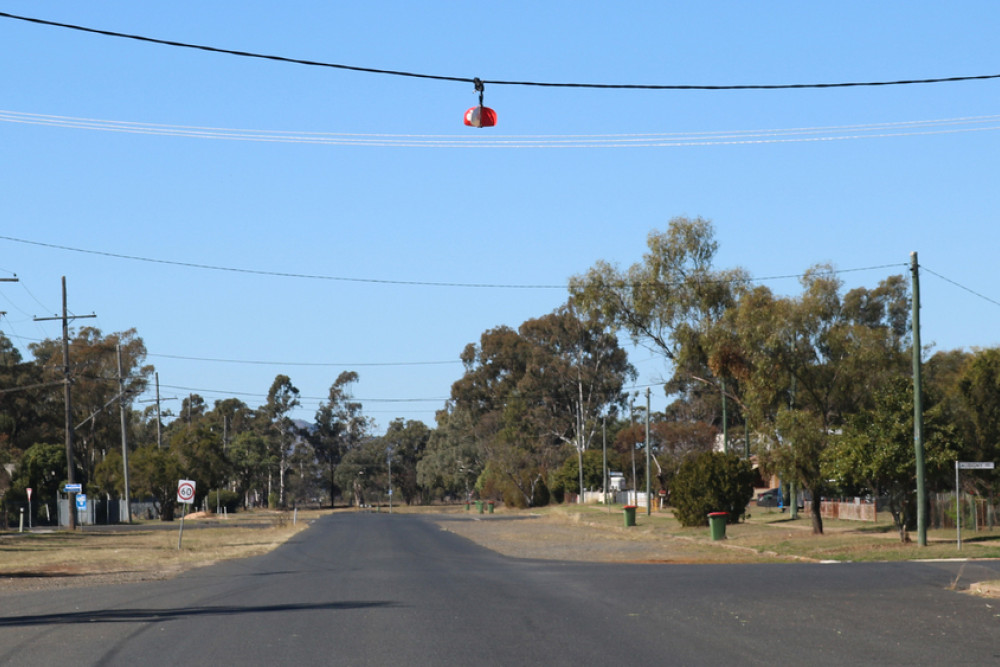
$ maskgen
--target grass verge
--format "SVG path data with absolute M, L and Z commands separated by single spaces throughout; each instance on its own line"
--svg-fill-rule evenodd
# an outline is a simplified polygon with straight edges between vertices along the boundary
M 210 526 L 196 519 L 186 519 L 182 542 L 178 549 L 179 521 L 168 524 L 172 529 L 165 529 L 162 522 L 149 522 L 107 531 L 66 531 L 6 534 L 0 541 L 0 590 L 94 583 L 107 583 L 166 578 L 189 569 L 231 559 L 252 556 L 268 552 L 308 526 L 309 521 L 321 513 L 301 510 L 294 525 L 289 513 L 257 512 L 236 515 L 225 521 L 212 521 Z

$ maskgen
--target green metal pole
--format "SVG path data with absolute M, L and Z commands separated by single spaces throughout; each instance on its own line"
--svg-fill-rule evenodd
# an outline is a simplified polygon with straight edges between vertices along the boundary
M 927 546 L 927 524 L 923 425 L 921 359 L 920 326 L 919 312 L 920 308 L 919 283 L 919 268 L 917 252 L 913 251 L 911 255 L 912 289 L 912 354 L 914 401 L 914 440 L 916 471 L 917 515 L 918 542 L 920 546 Z
M 651 463 L 650 440 L 650 388 L 647 387 L 646 395 L 647 403 L 645 426 L 646 466 L 646 502 L 647 516 L 651 516 Z

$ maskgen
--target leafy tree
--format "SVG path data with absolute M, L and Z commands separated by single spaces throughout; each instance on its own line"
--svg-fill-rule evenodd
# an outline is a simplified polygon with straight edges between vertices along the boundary
M 375 439 L 366 439 L 346 452 L 341 463 L 336 470 L 336 482 L 341 489 L 350 489 L 353 504 L 360 506 L 374 502 L 382 502 L 387 498 L 386 493 L 388 489 L 388 475 L 385 449 L 381 440 Z
M 426 450 L 431 431 L 422 421 L 397 419 L 392 421 L 381 440 L 387 449 L 391 449 L 392 463 L 392 484 L 394 491 L 401 494 L 404 502 L 408 505 L 422 501 L 424 490 L 418 482 L 417 465 Z
M 221 434 L 212 430 L 203 420 L 191 425 L 187 425 L 175 431 L 170 439 L 170 450 L 176 454 L 181 466 L 182 475 L 197 482 L 198 493 L 195 499 L 195 505 L 198 505 L 210 489 L 221 487 L 229 475 L 229 464 L 222 452 L 222 441 Z
M 340 492 L 336 479 L 336 470 L 345 453 L 358 446 L 369 430 L 370 422 L 362 415 L 362 404 L 352 399 L 350 387 L 360 379 L 355 371 L 345 371 L 340 374 L 330 388 L 327 401 L 321 404 L 315 415 L 315 427 L 309 435 L 309 439 L 319 463 L 323 466 L 331 504 Z M 354 481 L 351 477 L 351 485 L 347 488 L 352 489 Z
M 238 434 L 251 431 L 255 428 L 256 413 L 244 402 L 234 397 L 215 401 L 213 409 L 204 415 L 205 421 L 210 425 L 211 429 L 223 436 L 223 451 L 227 449 L 229 444 Z
M 685 526 L 708 525 L 708 514 L 712 512 L 728 512 L 728 523 L 738 523 L 753 495 L 753 473 L 749 462 L 735 455 L 716 452 L 704 452 L 689 457 L 682 463 L 675 478 L 672 498 L 676 518 Z
M 876 392 L 873 406 L 849 417 L 843 429 L 843 433 L 823 455 L 823 472 L 846 485 L 864 486 L 877 497 L 885 496 L 901 541 L 908 541 L 907 529 L 915 524 L 915 454 L 913 442 L 913 386 L 907 378 L 900 377 Z M 925 414 L 924 426 L 925 460 L 928 476 L 942 478 L 947 474 L 949 463 L 956 458 L 953 427 L 935 418 L 936 412 L 931 408 Z
M 283 508 L 286 504 L 286 495 L 285 482 L 286 474 L 290 466 L 289 459 L 298 431 L 288 414 L 293 409 L 299 406 L 299 390 L 292 383 L 288 376 L 279 374 L 273 382 L 268 392 L 266 404 L 261 408 L 267 430 L 267 434 L 272 460 L 277 461 L 278 473 L 278 503 Z M 273 490 L 269 480 L 269 497 Z
M 451 416 L 472 425 L 472 437 L 481 449 L 491 474 L 491 487 L 508 496 L 520 495 L 512 504 L 531 507 L 538 503 L 535 493 L 563 462 L 566 448 L 575 447 L 580 457 L 600 427 L 599 414 L 623 401 L 622 386 L 635 373 L 613 335 L 596 319 L 581 320 L 571 308 L 564 307 L 549 315 L 525 322 L 517 331 L 503 326 L 483 333 L 478 346 L 471 344 L 461 353 L 466 369 L 463 377 L 452 385 Z
M 308 442 L 302 439 L 297 439 L 289 458 L 288 497 L 295 506 L 302 505 L 321 505 L 327 492 L 327 485 L 324 478 L 323 471 L 312 447 Z
M 104 336 L 98 328 L 82 327 L 70 341 L 70 362 L 73 381 L 73 421 L 75 428 L 74 456 L 88 478 L 92 475 L 94 465 L 102 458 L 98 453 L 109 443 L 121 442 L 121 428 L 118 413 L 118 396 L 119 392 L 117 347 L 121 346 L 122 370 L 125 376 L 125 394 L 127 402 L 145 390 L 152 366 L 142 365 L 146 355 L 145 345 L 134 329 Z M 48 339 L 28 346 L 39 365 L 45 369 L 43 380 L 50 382 L 61 381 L 63 373 L 63 351 L 61 339 Z M 50 387 L 43 408 L 46 414 L 59 416 L 49 418 L 51 423 L 58 424 L 59 434 L 53 433 L 50 441 L 61 435 L 64 406 L 62 392 Z
M 521 395 L 541 397 L 533 402 L 533 418 L 541 424 L 545 424 L 550 435 L 560 441 L 574 446 L 577 453 L 577 470 L 581 471 L 583 455 L 600 431 L 600 416 L 607 408 L 624 407 L 623 385 L 626 380 L 634 380 L 637 375 L 615 336 L 596 313 L 585 320 L 581 319 L 570 304 L 549 315 L 525 322 L 519 329 L 520 336 L 531 344 L 529 362 L 519 389 Z
M 55 502 L 59 490 L 67 480 L 66 453 L 64 444 L 35 443 L 24 452 L 14 478 L 13 491 L 19 497 L 26 496 L 25 489 L 33 488 L 33 498 L 37 498 L 39 502 Z
M 199 421 L 205 416 L 208 409 L 207 403 L 203 397 L 196 393 L 192 393 L 182 399 L 179 422 L 190 425 Z
M 564 492 L 580 493 L 579 480 L 579 457 L 574 454 L 566 458 L 563 464 L 552 476 L 550 487 L 551 491 L 559 500 Z M 583 470 L 584 488 L 596 489 L 603 488 L 604 481 L 603 452 L 595 449 L 584 452 L 582 457 L 583 463 Z
M 155 506 L 163 521 L 172 521 L 175 516 L 177 485 L 182 476 L 181 462 L 175 452 L 167 449 L 160 449 L 153 445 L 147 445 L 136 450 L 130 457 L 130 484 L 133 488 L 133 496 L 151 496 Z
M 527 409 L 524 401 L 513 395 L 498 414 L 489 415 L 495 420 L 495 431 L 481 442 L 487 463 L 475 486 L 482 497 L 492 497 L 501 496 L 506 505 L 521 508 L 543 506 L 549 502 L 549 493 L 546 482 L 550 471 L 554 471 L 565 456 L 565 447 L 544 438 L 534 429 L 535 425 L 526 415 Z
M 436 416 L 437 427 L 431 431 L 425 452 L 417 464 L 417 483 L 423 488 L 429 490 L 433 497 L 443 498 L 447 495 L 459 496 L 467 501 L 471 496 L 474 484 L 483 469 L 484 461 L 474 435 L 475 429 L 468 411 L 440 410 Z
M 112 499 L 120 498 L 124 493 L 124 468 L 122 455 L 117 449 L 113 449 L 106 454 L 102 461 L 95 466 L 92 480 L 89 486 L 92 493 L 102 493 Z
M 574 277 L 570 284 L 571 302 L 588 312 L 596 312 L 618 329 L 628 332 L 634 342 L 662 354 L 675 370 L 670 391 L 720 393 L 719 380 L 728 377 L 729 369 L 725 362 L 711 359 L 713 336 L 717 337 L 722 316 L 736 303 L 738 292 L 750 279 L 742 269 L 716 270 L 712 264 L 718 249 L 712 224 L 705 219 L 677 217 L 671 220 L 665 232 L 650 232 L 647 241 L 648 251 L 641 261 L 624 272 L 605 262 L 599 262 L 584 275 Z M 735 386 L 727 390 L 735 397 Z
M 691 455 L 712 451 L 719 431 L 711 425 L 703 422 L 688 422 L 661 420 L 653 420 L 650 426 L 650 433 L 653 461 L 657 467 L 657 476 L 662 488 L 666 490 L 669 502 L 672 493 L 673 481 L 683 461 Z
M 735 333 L 729 368 L 743 380 L 747 405 L 755 411 L 758 430 L 771 444 L 759 453 L 764 467 L 811 491 L 813 531 L 822 534 L 823 528 L 819 505 L 827 484 L 818 461 L 848 416 L 870 406 L 873 395 L 889 381 L 906 373 L 909 341 L 906 318 L 901 316 L 910 303 L 901 275 L 884 279 L 874 291 L 858 288 L 841 296 L 842 283 L 829 266 L 819 266 L 808 271 L 802 279 L 803 294 L 793 298 L 776 298 L 765 287 L 747 291 L 727 316 L 726 326 Z
M 251 496 L 257 501 L 266 493 L 268 473 L 273 464 L 266 440 L 259 434 L 252 432 L 243 432 L 236 435 L 229 448 L 229 458 L 236 481 L 238 491 L 243 501 L 244 507 L 250 506 L 253 502 Z
M 0 332 L 0 384 L 4 389 L 0 397 L 0 463 L 7 463 L 15 459 L 32 444 L 46 440 L 55 441 L 59 435 L 61 413 L 44 409 L 53 404 L 50 398 L 62 385 L 60 381 L 50 378 L 46 382 L 41 364 L 24 361 L 21 354 L 7 337 Z
M 964 431 L 966 446 L 962 453 L 967 461 L 995 461 L 1000 459 L 1000 347 L 977 351 L 965 364 L 958 379 L 958 389 L 964 402 L 966 419 Z M 995 493 L 1000 487 L 996 474 L 988 475 L 969 476 L 970 483 L 984 487 Z

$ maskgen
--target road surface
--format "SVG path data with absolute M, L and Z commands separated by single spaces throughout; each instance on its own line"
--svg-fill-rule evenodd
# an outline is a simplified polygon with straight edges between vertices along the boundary
M 0 664 L 7 665 L 653 665 L 765 664 L 769 665 L 924 664 L 1000 664 L 1000 602 L 948 590 L 959 574 L 959 587 L 976 580 L 1000 578 L 999 563 L 778 564 L 740 565 L 599 564 L 520 560 L 499 556 L 438 527 L 429 516 L 337 513 L 323 518 L 271 554 L 196 570 L 169 581 L 11 593 L 0 596 Z

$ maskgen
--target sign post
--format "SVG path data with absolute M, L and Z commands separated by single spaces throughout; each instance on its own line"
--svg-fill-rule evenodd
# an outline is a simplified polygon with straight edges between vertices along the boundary
M 191 480 L 179 480 L 177 494 L 177 502 L 182 505 L 182 515 L 180 523 L 178 542 L 178 550 L 181 550 L 182 537 L 183 533 L 184 517 L 186 513 L 186 506 L 194 502 L 196 486 L 196 482 Z
M 26 488 L 28 504 L 29 531 L 33 530 L 32 529 L 32 513 L 31 511 L 32 507 L 31 502 L 33 489 L 30 487 Z
M 967 462 L 955 461 L 955 468 L 956 490 L 956 517 L 957 539 L 957 548 L 961 551 L 961 513 L 960 490 L 960 475 L 959 471 L 963 469 L 984 470 L 990 470 L 994 469 L 994 462 Z
M 86 519 L 86 514 L 80 515 L 81 512 L 85 513 L 87 509 L 87 496 L 83 493 L 75 495 L 75 509 L 80 519 L 76 522 L 81 525 L 82 525 Z

